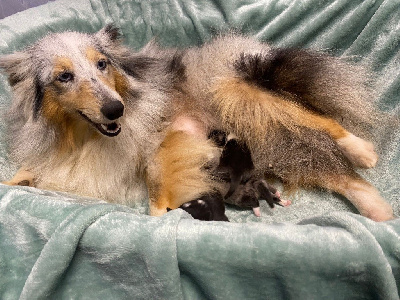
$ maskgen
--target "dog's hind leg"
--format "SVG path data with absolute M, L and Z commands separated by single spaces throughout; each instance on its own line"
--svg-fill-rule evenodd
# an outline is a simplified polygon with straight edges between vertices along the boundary
M 375 166 L 378 160 L 378 156 L 374 149 L 374 147 L 372 143 L 354 135 L 345 129 L 336 121 L 330 118 L 324 117 L 308 111 L 302 111 L 302 120 L 298 120 L 299 124 L 315 129 L 327 132 L 335 141 L 343 153 L 350 161 L 354 166 L 362 168 L 371 168 Z
M 3 182 L 2 183 L 7 185 L 11 185 L 30 186 L 34 186 L 34 175 L 33 173 L 22 168 L 17 171 L 17 172 L 11 180 Z
M 299 120 L 301 124 L 311 128 L 327 132 L 335 141 L 343 153 L 355 167 L 366 168 L 371 168 L 375 166 L 378 160 L 378 156 L 374 149 L 374 147 L 372 143 L 354 135 L 345 129 L 336 121 L 330 118 L 323 117 L 311 112 L 303 111 L 303 121 Z
M 338 122 L 331 118 L 320 115 L 288 100 L 265 89 L 260 88 L 239 78 L 225 78 L 219 80 L 213 89 L 215 103 L 221 115 L 223 124 L 226 130 L 234 132 L 251 146 L 256 145 L 268 134 L 273 134 L 273 128 L 279 124 L 291 131 L 296 132 L 300 126 L 327 132 L 337 144 L 343 153 L 355 167 L 369 168 L 374 167 L 377 161 L 378 157 L 372 144 L 354 135 L 341 126 Z
M 223 81 L 220 87 L 225 90 L 234 90 L 246 99 L 257 96 L 263 91 L 271 104 L 277 103 L 276 99 L 281 97 L 295 105 L 291 106 L 286 102 L 284 110 L 276 111 L 279 107 L 272 107 L 268 110 L 265 105 L 261 105 L 263 111 L 258 111 L 248 106 L 243 108 L 260 114 L 264 118 L 268 112 L 266 121 L 272 123 L 277 120 L 285 126 L 302 125 L 302 121 L 312 120 L 304 125 L 317 130 L 319 125 L 333 137 L 345 156 L 357 167 L 368 168 L 375 166 L 378 157 L 375 152 L 372 144 L 344 130 L 335 120 L 343 124 L 349 129 L 367 129 L 375 124 L 377 115 L 371 100 L 377 96 L 371 84 L 372 75 L 364 67 L 349 63 L 339 58 L 332 57 L 320 52 L 298 49 L 272 49 L 263 54 L 242 53 L 235 61 L 234 66 L 237 76 L 234 80 Z M 307 114 L 299 112 L 300 107 L 313 114 Z M 252 105 L 259 106 L 259 102 Z M 285 113 L 289 107 L 289 113 Z M 325 121 L 323 117 L 329 117 Z
M 337 121 L 317 114 L 280 96 L 237 78 L 222 78 L 213 88 L 213 100 L 219 112 L 224 130 L 234 132 L 239 138 L 247 143 L 250 149 L 254 149 L 259 152 L 268 151 L 267 137 L 278 134 L 272 139 L 281 140 L 289 139 L 287 143 L 291 144 L 291 139 L 316 131 L 327 134 L 329 138 L 336 143 L 335 147 L 329 146 L 321 150 L 333 155 L 317 157 L 302 155 L 308 163 L 303 164 L 293 156 L 289 156 L 293 163 L 288 168 L 298 167 L 294 171 L 296 176 L 288 175 L 288 169 L 281 174 L 276 174 L 290 185 L 299 186 L 320 186 L 339 193 L 348 198 L 362 214 L 378 221 L 387 220 L 393 218 L 392 208 L 385 201 L 374 187 L 358 176 L 346 160 L 350 161 L 353 166 L 368 168 L 374 166 L 377 160 L 377 155 L 373 149 L 372 144 L 353 135 L 341 126 Z M 317 153 L 319 145 L 318 141 L 313 144 L 304 144 L 311 153 L 314 147 Z M 266 156 L 260 156 L 269 159 L 271 155 L 278 159 L 278 165 L 274 167 L 279 169 L 279 154 L 275 155 L 270 149 Z M 344 156 L 334 154 L 336 146 Z M 333 176 L 337 162 L 337 170 L 339 175 Z M 320 161 L 321 157 L 333 161 Z M 295 147 L 293 151 L 304 151 Z M 282 132 L 288 136 L 278 136 Z M 301 168 L 308 168 L 306 173 Z M 307 136 L 305 136 L 305 143 L 307 143 Z M 317 166 L 321 166 L 317 171 Z
M 381 196 L 376 188 L 356 174 L 351 175 L 341 175 L 321 176 L 321 181 L 319 185 L 345 196 L 357 209 L 362 215 L 376 221 L 385 221 L 394 219 L 393 210 L 389 203 L 386 202 Z

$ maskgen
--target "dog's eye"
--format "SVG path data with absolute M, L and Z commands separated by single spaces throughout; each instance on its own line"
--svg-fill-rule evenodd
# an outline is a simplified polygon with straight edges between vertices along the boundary
M 63 82 L 65 83 L 73 80 L 74 79 L 74 75 L 72 73 L 68 72 L 62 72 L 64 73 L 59 74 L 57 78 L 58 81 Z
M 107 66 L 107 61 L 103 59 L 101 61 L 100 59 L 97 63 L 97 68 L 102 71 L 103 70 L 105 70 Z

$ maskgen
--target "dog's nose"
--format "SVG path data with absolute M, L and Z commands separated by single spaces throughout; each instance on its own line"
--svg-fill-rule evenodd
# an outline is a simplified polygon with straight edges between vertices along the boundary
M 119 101 L 113 100 L 107 102 L 102 106 L 101 111 L 106 118 L 110 120 L 114 120 L 117 119 L 123 115 L 124 107 L 124 105 Z

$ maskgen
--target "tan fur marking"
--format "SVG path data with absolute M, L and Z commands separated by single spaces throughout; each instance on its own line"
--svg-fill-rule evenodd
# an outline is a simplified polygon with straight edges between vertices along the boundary
M 56 119 L 59 117 L 63 118 L 63 115 L 59 112 L 70 113 L 76 113 L 77 110 L 82 110 L 89 109 L 94 112 L 98 113 L 100 116 L 100 107 L 99 100 L 94 96 L 90 86 L 87 82 L 83 82 L 77 89 L 66 90 L 61 93 L 57 93 L 51 86 L 45 89 L 43 102 L 44 108 L 44 114 L 49 120 L 60 121 Z
M 357 209 L 362 215 L 376 221 L 384 221 L 394 219 L 392 207 L 381 196 L 376 188 L 356 174 L 354 175 L 346 175 L 328 176 L 321 179 L 320 185 L 328 189 L 339 193 L 345 196 Z
M 129 84 L 128 83 L 126 78 L 119 72 L 113 67 L 111 65 L 111 71 L 113 78 L 114 85 L 115 89 L 117 92 L 123 99 L 127 97 L 128 95 Z
M 103 54 L 92 47 L 88 47 L 86 50 L 86 55 L 87 59 L 93 62 L 93 63 L 97 63 L 98 61 L 102 59 L 107 60 L 107 57 Z
M 32 172 L 28 171 L 21 167 L 10 181 L 2 182 L 3 184 L 10 185 L 33 186 L 34 186 L 34 175 Z
M 63 122 L 65 118 L 66 114 L 65 108 L 62 105 L 58 100 L 58 98 L 55 91 L 54 90 L 50 88 L 46 88 L 44 92 L 43 97 L 42 115 L 49 121 L 54 124 L 59 124 Z
M 60 57 L 56 57 L 54 63 L 54 70 L 53 68 L 54 79 L 61 73 L 67 71 L 73 72 L 74 70 L 73 64 L 71 60 L 67 57 L 59 56 Z
M 98 61 L 103 60 L 108 61 L 107 57 L 103 54 L 98 51 L 94 48 L 89 46 L 86 50 L 86 56 L 88 60 L 92 62 L 93 65 L 97 65 Z M 109 64 L 105 70 L 101 72 L 101 75 L 99 75 L 99 78 L 103 83 L 112 88 L 115 88 L 114 73 L 108 71 L 108 68 L 110 68 Z
M 248 135 L 249 131 L 253 131 L 253 141 L 264 140 L 266 134 L 271 132 L 269 129 L 279 124 L 294 132 L 298 131 L 298 126 L 303 126 L 328 132 L 335 140 L 347 136 L 349 133 L 338 123 L 332 119 L 319 116 L 294 103 L 283 98 L 237 78 L 234 79 L 230 78 L 221 80 L 213 87 L 214 99 L 222 116 L 224 125 L 232 130 L 242 137 Z
M 207 173 L 201 168 L 215 155 L 217 150 L 209 141 L 196 138 L 182 131 L 170 131 L 167 134 L 155 158 L 155 165 L 151 168 L 155 169 L 154 176 L 159 178 L 152 178 L 150 185 L 150 199 L 151 215 L 158 215 L 166 212 L 167 207 L 174 209 L 178 207 L 184 203 L 194 199 L 204 193 L 211 190 L 214 186 Z
M 77 111 L 89 107 L 100 114 L 100 108 L 92 94 L 88 86 L 83 85 L 78 91 L 68 91 L 59 96 L 51 87 L 45 89 L 43 98 L 42 115 L 52 124 L 57 127 L 59 135 L 59 140 L 58 145 L 60 152 L 67 152 L 75 150 L 78 146 L 82 144 L 85 139 L 89 138 L 93 138 L 98 135 L 97 131 L 89 129 L 90 124 L 77 115 Z

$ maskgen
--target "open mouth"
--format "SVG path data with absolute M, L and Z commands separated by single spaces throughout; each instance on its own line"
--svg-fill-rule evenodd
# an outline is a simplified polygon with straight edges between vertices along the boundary
M 115 122 L 109 123 L 103 123 L 105 124 L 100 123 L 96 123 L 94 122 L 88 117 L 83 113 L 80 111 L 79 110 L 79 114 L 87 121 L 91 124 L 101 133 L 106 136 L 111 137 L 117 136 L 121 131 L 121 127 L 120 123 Z

